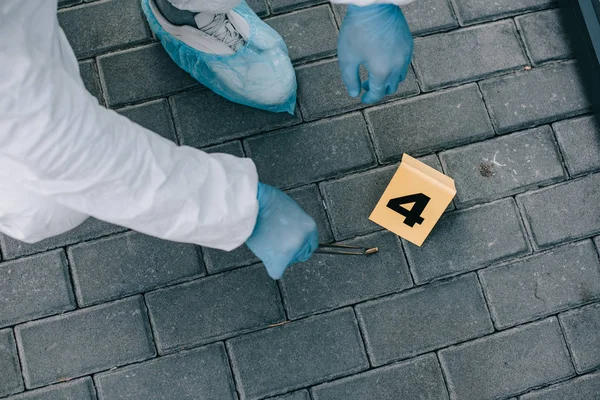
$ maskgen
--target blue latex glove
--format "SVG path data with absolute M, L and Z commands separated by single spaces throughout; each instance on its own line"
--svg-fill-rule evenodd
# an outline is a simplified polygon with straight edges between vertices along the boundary
M 399 83 L 404 80 L 407 74 L 413 51 L 413 39 L 404 15 L 399 6 L 388 4 L 376 4 L 364 7 L 350 5 L 341 27 L 338 43 L 338 56 L 343 80 L 351 97 L 357 97 L 361 91 L 361 80 L 359 74 L 359 68 L 361 64 L 366 68 L 369 74 L 369 79 L 364 83 L 363 87 L 366 91 L 362 98 L 363 103 L 371 104 L 379 101 L 386 95 L 396 93 Z
M 318 247 L 318 233 L 315 221 L 301 209 L 299 205 L 287 195 L 275 188 L 265 184 L 259 183 L 258 190 L 258 198 L 259 208 L 257 220 L 254 230 L 246 244 L 255 255 L 262 260 L 270 277 L 274 279 L 280 279 L 287 267 L 293 263 L 307 261 Z

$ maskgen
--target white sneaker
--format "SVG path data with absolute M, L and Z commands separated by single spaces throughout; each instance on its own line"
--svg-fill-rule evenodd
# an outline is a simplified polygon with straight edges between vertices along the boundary
M 248 105 L 273 111 L 283 111 L 294 112 L 296 86 L 295 73 L 283 42 L 278 34 L 256 16 L 245 3 L 226 13 L 214 14 L 205 12 L 199 13 L 194 18 L 197 28 L 187 25 L 173 25 L 160 13 L 153 0 L 143 0 L 143 4 L 147 3 L 154 18 L 167 35 L 184 43 L 198 52 L 192 61 L 181 62 L 182 54 L 175 54 L 169 43 L 165 43 L 160 33 L 156 32 L 167 51 L 178 64 L 207 87 L 233 101 Z M 262 42 L 253 47 L 251 31 L 258 32 L 259 39 L 271 38 L 272 48 L 266 47 Z M 293 100 L 294 104 L 281 110 L 276 109 L 277 105 L 288 103 Z M 237 10 L 247 15 L 248 21 Z

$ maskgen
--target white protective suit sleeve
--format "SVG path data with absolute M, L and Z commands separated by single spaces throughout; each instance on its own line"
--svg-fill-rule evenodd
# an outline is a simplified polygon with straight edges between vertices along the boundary
M 21 185 L 24 190 L 82 214 L 90 216 L 160 238 L 230 250 L 242 244 L 252 233 L 257 218 L 258 206 L 256 198 L 258 179 L 253 161 L 222 154 L 210 155 L 190 147 L 180 147 L 118 114 L 99 105 L 96 99 L 85 90 L 78 76 L 74 76 L 36 40 L 36 26 L 20 23 L 0 14 L 0 172 L 0 178 Z M 51 11 L 47 18 L 56 20 L 56 1 L 53 7 L 39 7 Z M 54 30 L 60 30 L 56 21 L 52 25 Z

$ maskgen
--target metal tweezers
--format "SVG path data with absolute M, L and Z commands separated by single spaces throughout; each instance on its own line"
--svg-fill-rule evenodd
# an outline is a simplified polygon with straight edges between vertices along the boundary
M 380 250 L 376 247 L 370 248 L 363 247 L 339 244 L 320 244 L 318 249 L 314 253 L 328 254 L 349 255 L 363 255 L 368 256 L 376 253 Z

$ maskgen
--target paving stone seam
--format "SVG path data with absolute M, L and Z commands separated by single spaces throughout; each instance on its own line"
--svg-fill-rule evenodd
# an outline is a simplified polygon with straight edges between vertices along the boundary
M 317 192 L 319 196 L 319 199 L 323 208 L 323 209 L 330 231 L 332 231 L 333 222 L 331 217 L 328 212 L 328 209 L 327 204 L 325 200 L 325 196 L 322 189 L 320 184 L 318 183 L 313 183 L 316 187 Z M 335 239 L 333 236 L 333 232 L 331 232 L 331 239 L 328 243 L 335 243 Z
M 409 290 L 413 288 L 418 287 L 417 280 L 415 274 L 415 272 L 413 272 L 413 268 L 410 265 L 409 261 L 408 261 L 406 245 L 403 240 L 401 240 L 399 236 L 398 236 L 401 249 L 402 249 L 403 256 L 404 261 L 408 267 L 408 270 L 412 285 L 411 287 L 405 289 L 405 290 Z
M 283 293 L 282 283 L 281 280 L 277 280 L 276 282 L 278 297 L 282 305 L 284 315 L 285 319 L 286 320 L 281 323 L 283 324 L 287 323 L 292 321 L 292 320 L 289 315 L 288 310 L 288 306 Z
M 242 399 L 241 382 L 238 382 L 233 366 L 233 357 L 231 354 L 231 349 L 226 344 L 224 339 L 221 343 L 225 352 L 225 356 L 227 364 L 228 369 L 233 386 L 235 390 L 235 396 L 236 400 Z
M 551 128 L 552 136 L 553 143 L 557 151 L 562 168 L 564 173 L 566 177 L 565 181 L 572 179 L 572 176 L 567 166 L 565 156 L 559 142 L 558 141 L 557 134 L 553 126 L 555 124 L 551 123 L 547 125 Z M 588 114 L 578 116 L 578 118 L 584 117 Z
M 557 315 L 557 319 L 563 340 L 566 346 L 570 361 L 573 367 L 573 370 L 579 375 L 577 367 L 575 361 L 573 352 L 570 344 L 567 338 L 564 325 L 563 326 L 562 318 L 560 318 L 560 314 L 562 314 L 568 311 L 579 309 L 586 305 L 580 305 L 579 307 L 566 310 L 561 310 Z M 596 303 L 600 303 L 596 298 L 596 301 L 592 303 L 586 304 L 587 305 Z
M 156 337 L 153 324 L 152 325 L 151 315 L 147 303 L 145 294 L 135 294 L 141 296 L 141 308 L 143 308 L 142 312 L 143 312 L 146 318 L 145 319 L 148 324 L 148 333 L 150 336 L 151 341 L 153 345 L 154 353 L 154 357 L 149 359 L 156 359 L 160 354 Z
M 375 157 L 376 163 L 377 165 L 373 168 L 377 168 L 380 164 L 381 166 L 381 162 L 378 155 L 377 149 L 374 138 L 374 129 L 371 124 L 365 113 L 365 109 L 362 109 L 359 111 L 366 126 L 367 130 L 367 135 L 372 149 Z
M 476 83 L 477 89 L 482 100 L 486 114 L 491 125 L 492 129 L 494 133 L 494 137 L 482 139 L 480 140 L 483 141 L 488 140 L 500 136 L 493 122 L 492 113 L 490 107 L 485 100 L 485 97 L 482 90 L 480 85 L 482 81 L 477 81 Z
M 362 325 L 360 320 L 357 315 L 356 305 L 351 305 L 352 312 L 358 328 L 358 330 L 366 358 L 369 366 L 366 371 L 370 370 L 374 368 L 374 364 L 373 364 L 371 355 L 369 351 L 369 348 L 366 336 L 366 332 Z
M 74 272 L 72 268 L 72 262 L 70 258 L 66 247 L 62 248 L 64 256 L 65 261 L 67 265 L 66 265 L 70 282 L 71 294 L 72 295 L 76 305 L 76 309 L 79 309 L 81 306 L 83 296 L 79 289 L 79 285 L 76 285 L 76 280 L 74 276 Z
M 582 374 L 577 373 L 575 376 L 564 378 L 559 381 L 549 384 L 545 384 L 542 386 L 532 389 L 528 389 L 528 390 L 510 398 L 510 399 L 518 397 L 519 400 L 522 400 L 524 395 L 526 395 L 537 390 L 545 389 L 555 385 L 558 385 L 563 383 L 567 383 L 573 380 L 586 377 L 590 375 L 593 375 L 600 371 L 600 367 L 587 371 Z M 564 400 L 569 400 L 568 398 Z
M 447 373 L 446 372 L 442 366 L 442 364 L 439 353 L 442 349 L 437 350 L 431 351 L 435 356 L 437 362 L 441 372 L 442 379 L 444 383 L 444 387 L 446 392 L 447 398 L 447 399 L 451 399 L 450 387 L 448 381 Z M 425 355 L 420 355 L 423 356 Z
M 108 102 L 106 93 L 101 81 L 100 76 L 97 58 L 97 56 L 93 56 L 85 59 L 78 60 L 78 63 L 86 61 L 92 61 L 92 67 L 96 74 L 95 80 L 98 85 L 98 90 L 99 88 L 101 98 L 100 105 L 107 108 Z
M 481 270 L 474 271 L 479 286 L 480 292 L 484 300 L 484 302 L 485 308 L 492 323 L 492 326 L 495 332 L 497 330 L 496 323 L 494 319 L 493 313 L 491 311 L 490 300 L 489 300 L 484 286 L 482 280 L 479 273 L 485 269 L 481 269 Z M 489 266 L 488 268 L 484 268 L 486 269 L 490 268 Z
M 17 393 L 22 393 L 29 390 L 25 383 L 25 367 L 23 351 L 19 345 L 17 340 L 16 325 L 11 327 L 6 327 L 11 330 L 13 340 L 17 351 L 17 357 L 19 365 L 19 370 L 21 377 L 23 387 L 22 391 Z
M 520 24 L 516 20 L 514 16 L 509 19 L 512 19 L 517 32 L 517 39 L 524 54 L 529 66 L 533 66 L 536 65 L 533 58 L 530 53 L 525 38 L 525 34 L 521 28 Z M 521 14 L 517 15 L 521 17 Z

